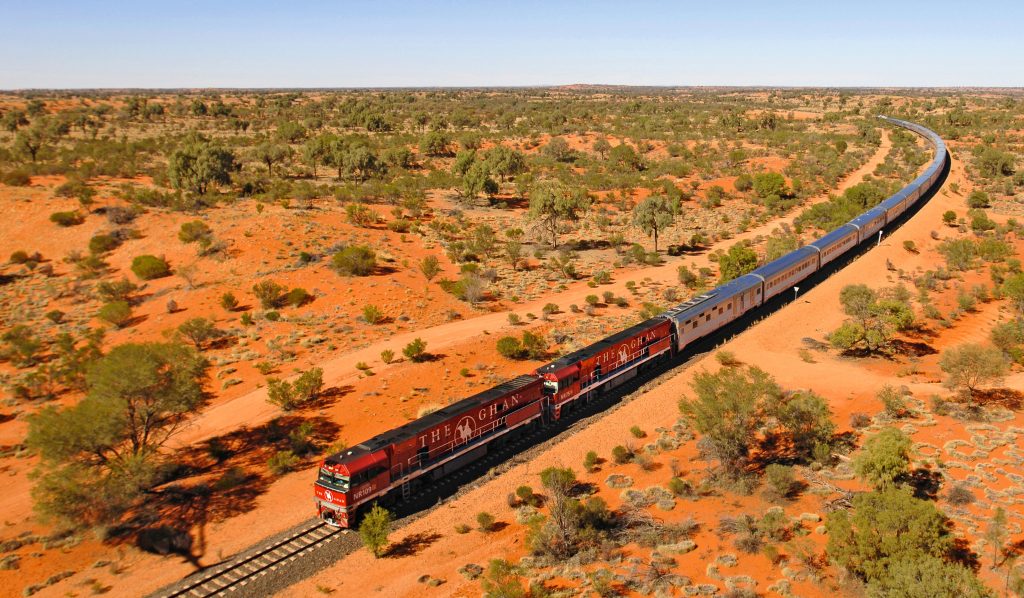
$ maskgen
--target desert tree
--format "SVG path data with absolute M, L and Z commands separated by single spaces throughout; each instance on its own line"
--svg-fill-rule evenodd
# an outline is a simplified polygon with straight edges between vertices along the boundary
M 654 251 L 658 250 L 658 240 L 659 232 L 670 226 L 675 218 L 673 207 L 668 198 L 662 195 L 652 195 L 642 201 L 634 208 L 632 216 L 634 225 L 641 229 L 646 234 L 653 237 Z
M 982 386 L 999 383 L 1008 371 L 1008 363 L 1002 351 L 997 348 L 978 344 L 965 344 L 949 348 L 943 353 L 939 363 L 941 369 L 948 375 L 945 384 L 948 388 L 961 390 L 968 399 L 973 400 L 976 390 Z
M 518 269 L 519 264 L 523 261 L 524 255 L 522 240 L 524 233 L 520 228 L 505 229 L 506 239 L 504 243 L 504 250 L 505 256 L 514 271 Z
M 591 200 L 585 189 L 575 186 L 570 186 L 557 181 L 545 181 L 535 185 L 530 192 L 528 217 L 537 222 L 548 233 L 552 246 L 557 246 L 559 230 L 563 224 L 577 222 L 586 209 L 590 206 Z
M 196 349 L 201 351 L 206 343 L 216 339 L 222 335 L 221 331 L 215 327 L 214 323 L 207 319 L 202 317 L 198 317 L 187 320 L 178 326 L 177 331 L 194 345 Z
M 752 271 L 757 267 L 758 260 L 757 255 L 747 242 L 740 242 L 731 246 L 728 251 L 719 255 L 718 259 L 718 263 L 721 276 L 721 282 L 727 282 Z
M 485 193 L 489 196 L 492 196 L 498 192 L 498 186 L 490 177 L 490 172 L 486 163 L 482 162 L 475 162 L 468 170 L 463 178 L 463 192 L 464 196 L 470 199 L 474 199 L 481 193 Z
M 996 510 L 989 522 L 988 526 L 984 534 L 984 538 L 992 546 L 992 569 L 999 567 L 999 558 L 1003 552 L 1005 543 L 1009 532 L 1007 527 L 1008 521 L 1008 517 L 1004 508 L 1000 506 Z
M 219 147 L 198 133 L 190 133 L 182 142 L 180 146 L 171 153 L 168 160 L 168 177 L 175 189 L 191 191 L 200 195 L 205 194 L 211 184 L 226 184 L 230 182 L 230 174 L 238 169 L 235 156 L 230 150 Z
M 500 176 L 503 182 L 527 170 L 526 160 L 522 153 L 502 145 L 498 145 L 487 152 L 484 160 L 489 172 Z
M 723 471 L 731 477 L 741 477 L 751 449 L 756 441 L 757 432 L 765 422 L 764 404 L 776 401 L 781 395 L 781 390 L 769 374 L 758 368 L 751 366 L 745 370 L 738 368 L 725 368 L 715 373 L 699 372 L 691 383 L 696 396 L 693 400 L 682 399 L 679 405 L 681 412 L 703 437 L 701 442 L 709 456 L 718 460 Z
M 883 429 L 876 435 L 868 439 L 859 455 L 855 458 L 853 463 L 855 473 L 876 488 L 883 489 L 893 486 L 898 478 L 909 472 L 911 440 L 897 428 L 888 427 Z
M 308 140 L 302 145 L 302 158 L 304 162 L 312 168 L 314 180 L 317 176 L 317 169 L 318 165 L 325 164 L 330 158 L 335 137 L 330 134 L 323 134 Z
M 254 150 L 253 157 L 267 166 L 269 176 L 273 178 L 273 166 L 283 162 L 289 158 L 292 152 L 291 148 L 285 144 L 269 142 L 265 142 L 258 145 Z
M 14 150 L 22 155 L 30 158 L 33 163 L 37 161 L 39 153 L 44 146 L 51 141 L 51 137 L 46 127 L 41 123 L 35 123 L 27 128 L 16 133 L 13 144 Z
M 908 489 L 890 489 L 854 495 L 852 512 L 838 510 L 829 514 L 825 524 L 828 539 L 826 551 L 830 560 L 867 584 L 869 596 L 904 596 L 915 598 L 938 596 L 957 596 L 980 598 L 990 595 L 968 570 L 951 562 L 955 548 L 946 517 L 929 501 L 915 498 Z
M 794 393 L 777 402 L 771 409 L 781 429 L 787 437 L 796 456 L 803 459 L 811 457 L 819 447 L 828 447 L 835 431 L 835 425 L 832 420 L 832 415 L 827 403 L 823 398 L 808 391 Z
M 207 362 L 192 349 L 176 343 L 129 343 L 118 346 L 94 362 L 86 374 L 87 396 L 75 405 L 62 408 L 51 406 L 30 417 L 27 443 L 41 458 L 33 496 L 38 511 L 75 527 L 115 522 L 133 503 L 139 495 L 157 481 L 162 448 L 204 401 L 203 387 Z

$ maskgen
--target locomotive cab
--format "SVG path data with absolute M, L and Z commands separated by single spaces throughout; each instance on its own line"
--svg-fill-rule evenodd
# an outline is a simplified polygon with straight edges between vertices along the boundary
M 357 448 L 327 458 L 321 464 L 314 487 L 315 500 L 319 517 L 331 524 L 347 528 L 358 506 L 384 493 L 389 487 L 390 479 L 387 456 L 384 451 L 369 453 L 361 451 Z

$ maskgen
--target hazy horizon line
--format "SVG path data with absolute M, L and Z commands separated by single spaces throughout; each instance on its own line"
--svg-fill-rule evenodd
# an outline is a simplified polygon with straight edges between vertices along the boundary
M 804 84 L 782 85 L 746 84 L 627 84 L 605 83 L 569 83 L 561 84 L 485 85 L 425 85 L 321 86 L 187 86 L 152 87 L 117 86 L 101 87 L 46 87 L 0 88 L 0 93 L 63 92 L 166 92 L 199 91 L 362 91 L 442 90 L 514 90 L 571 88 L 642 89 L 694 89 L 773 90 L 822 89 L 857 90 L 987 90 L 1024 91 L 1024 85 L 851 85 Z

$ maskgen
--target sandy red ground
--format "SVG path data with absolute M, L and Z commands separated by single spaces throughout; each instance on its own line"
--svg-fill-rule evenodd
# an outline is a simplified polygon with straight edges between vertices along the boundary
M 323 367 L 328 386 L 344 389 L 342 397 L 317 413 L 341 425 L 341 438 L 355 442 L 413 417 L 421 405 L 443 402 L 484 386 L 486 375 L 501 377 L 520 372 L 525 365 L 501 360 L 493 351 L 495 337 L 512 329 L 505 312 L 475 313 L 436 288 L 424 293 L 422 277 L 402 269 L 387 290 L 360 287 L 354 305 L 340 299 L 353 288 L 322 268 L 275 273 L 272 278 L 287 285 L 321 290 L 323 297 L 298 313 L 329 314 L 336 304 L 348 322 L 365 302 L 376 302 L 390 313 L 409 308 L 409 303 L 428 296 L 426 313 L 415 312 L 415 325 L 375 330 L 365 326 L 359 348 L 303 352 L 287 369 L 315 363 Z M 627 441 L 629 427 L 638 422 L 649 431 L 675 422 L 677 401 L 695 371 L 709 362 L 672 375 L 666 382 L 540 456 L 410 525 L 394 538 L 429 531 L 443 536 L 412 559 L 372 561 L 360 551 L 315 579 L 294 588 L 296 594 L 316 595 L 315 584 L 346 590 L 379 587 L 385 595 L 478 595 L 478 584 L 466 582 L 454 570 L 468 562 L 484 563 L 497 555 L 522 556 L 521 528 L 513 525 L 493 535 L 453 533 L 454 523 L 472 523 L 470 514 L 485 510 L 511 521 L 504 497 L 522 483 L 540 486 L 535 474 L 550 463 L 580 468 L 581 455 L 591 449 L 608 456 L 612 446 Z M 852 411 L 878 412 L 874 392 L 895 374 L 886 364 L 862 364 L 816 353 L 816 363 L 806 363 L 796 354 L 803 337 L 821 338 L 843 319 L 835 300 L 842 285 L 863 280 L 880 281 L 887 257 L 907 271 L 934 263 L 935 256 L 926 250 L 915 256 L 902 249 L 902 239 L 912 239 L 923 249 L 935 245 L 928 233 L 939 226 L 942 211 L 961 208 L 964 199 L 944 193 L 932 200 L 914 219 L 876 249 L 789 306 L 724 346 L 746 362 L 764 367 L 789 388 L 799 388 L 814 380 L 813 389 L 829 398 L 839 426 L 845 426 Z M 310 471 L 306 469 L 281 477 L 258 496 L 251 512 L 207 525 L 207 555 L 229 555 L 266 536 L 310 517 L 307 501 L 295 499 L 309 495 Z M 265 390 L 253 386 L 263 378 L 241 360 L 234 375 L 245 381 L 223 393 L 176 442 L 183 445 L 235 430 L 241 425 L 257 426 L 280 414 L 265 401 Z M 187 312 L 166 315 L 162 301 L 149 301 L 139 311 L 168 329 L 186 317 L 208 315 L 227 325 L 227 315 L 216 305 L 226 281 L 252 281 L 252 275 L 203 259 L 199 278 L 217 282 L 191 291 L 184 290 L 179 278 L 153 282 L 151 291 L 187 296 Z M 71 590 L 89 576 L 118 588 L 154 589 L 189 572 L 190 565 L 122 549 L 119 561 L 125 571 L 115 576 L 102 569 L 86 571 L 46 591 L 51 596 Z M 668 517 L 692 516 L 709 523 L 697 538 L 699 550 L 679 558 L 687 575 L 701 581 L 705 564 L 720 552 L 737 552 L 712 533 L 721 506 L 709 501 L 682 502 Z M 125 270 L 131 255 L 180 247 L 171 262 L 194 258 L 173 237 L 186 216 L 161 214 L 143 226 L 151 235 L 110 259 L 112 265 Z M 246 244 L 246 229 L 256 238 L 281 238 L 283 209 L 272 205 L 257 226 L 252 219 L 215 225 L 238 251 L 270 255 L 284 247 Z M 29 233 L 4 239 L 0 251 L 27 246 L 57 258 L 66 247 L 82 247 L 97 228 L 91 217 L 84 225 L 58 230 L 53 238 L 35 239 Z M 101 555 L 117 556 L 118 551 L 88 539 L 84 549 L 70 551 L 55 570 L 49 554 L 45 565 L 24 559 L 18 578 L 39 579 L 44 571 L 85 569 Z M 29 487 L 24 474 L 32 463 L 20 462 L 12 475 L 13 487 L 0 500 L 11 531 L 23 529 L 29 519 Z M 427 340 L 429 351 L 447 356 L 444 360 L 421 364 L 399 363 L 385 367 L 378 355 L 387 348 L 397 351 L 415 336 Z M 617 271 L 614 283 L 598 288 L 625 295 L 628 279 L 650 279 L 649 285 L 675 285 L 677 259 L 639 271 L 633 276 Z M 513 306 L 516 314 L 539 313 L 545 303 L 578 304 L 595 291 L 581 282 L 537 300 Z M 43 190 L 18 190 L 42 205 L 28 212 L 27 231 L 35 224 L 53 228 L 45 219 L 51 211 L 73 207 L 72 200 L 45 199 Z M 948 392 L 938 386 L 934 358 L 919 367 L 932 375 L 899 380 L 920 397 Z M 969 322 L 990 323 L 999 307 L 992 303 L 943 334 L 936 347 L 958 342 Z M 758 579 L 761 589 L 780 577 L 762 557 L 743 556 L 740 569 Z M 859 181 L 882 161 L 890 144 L 884 135 L 882 147 L 870 161 L 844 181 L 843 188 Z M 634 476 L 638 489 L 666 481 L 664 470 L 644 474 L 629 465 L 622 470 Z M 739 240 L 767 234 L 783 220 L 776 220 L 719 244 L 724 248 Z M 619 503 L 618 491 L 603 487 L 608 467 L 593 478 L 612 507 Z M 735 511 L 766 508 L 758 495 L 736 499 Z M 477 364 L 500 364 L 494 372 L 474 370 L 472 378 L 462 378 L 456 369 Z M 21 441 L 23 426 L 0 427 L 4 444 Z M 448 580 L 432 591 L 415 581 L 423 573 Z M 415 391 L 421 379 L 442 386 L 444 393 Z M 814 507 L 813 500 L 805 499 L 786 509 L 797 515 Z M 111 337 L 112 343 L 139 339 L 130 328 Z M 468 317 L 444 323 L 442 312 L 456 308 Z M 410 245 L 401 247 L 410 264 L 424 254 Z M 683 257 L 687 264 L 709 265 L 706 255 Z M 362 360 L 377 374 L 368 378 L 353 366 Z M 555 325 L 578 316 L 567 313 L 554 316 Z M 684 447 L 678 456 L 686 463 L 694 456 Z M 815 594 L 814 586 L 797 586 L 798 593 Z M 693 462 L 686 469 L 696 472 L 704 465 Z M 245 263 L 259 263 L 257 255 L 248 255 Z M 268 324 L 263 338 L 273 336 L 273 326 Z M 388 243 L 398 247 L 397 235 L 390 235 Z M 946 428 L 923 428 L 930 435 Z

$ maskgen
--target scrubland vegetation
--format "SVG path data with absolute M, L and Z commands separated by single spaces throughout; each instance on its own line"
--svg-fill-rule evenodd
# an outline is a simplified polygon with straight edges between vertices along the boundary
M 546 585 L 580 584 L 598 593 L 710 592 L 708 578 L 733 595 L 786 594 L 793 584 L 890 596 L 904 593 L 985 595 L 978 578 L 1020 588 L 1010 539 L 1019 540 L 1019 496 L 1005 489 L 985 493 L 985 468 L 955 482 L 950 470 L 975 468 L 956 444 L 931 451 L 911 430 L 938 420 L 972 430 L 975 455 L 1000 448 L 1001 476 L 1020 475 L 1015 431 L 988 427 L 1019 417 L 1019 397 L 1008 384 L 1024 363 L 1024 276 L 1020 269 L 1023 103 L 1013 96 L 926 93 L 895 96 L 794 90 L 725 93 L 684 90 L 552 90 L 42 95 L 0 96 L 0 200 L 10 221 L 25 223 L 4 240 L 0 292 L 3 463 L 21 489 L 31 487 L 35 515 L 11 530 L 59 542 L 144 546 L 154 535 L 180 555 L 201 556 L 196 530 L 241 515 L 281 476 L 307 469 L 319 457 L 580 347 L 795 248 L 877 203 L 916 175 L 931 154 L 914 135 L 880 126 L 874 114 L 891 114 L 930 126 L 946 139 L 966 176 L 947 185 L 959 202 L 931 224 L 931 236 L 900 246 L 908 265 L 893 259 L 886 273 L 842 289 L 838 303 L 846 319 L 801 352 L 803 363 L 898 363 L 908 377 L 927 370 L 937 387 L 927 403 L 893 383 L 858 412 L 840 419 L 834 406 L 842 390 L 778 383 L 775 372 L 744 364 L 744 354 L 720 354 L 714 370 L 694 375 L 675 424 L 630 423 L 612 450 L 581 452 L 575 466 L 548 468 L 509 498 L 512 512 L 490 508 L 464 520 L 466 533 L 521 537 L 527 555 L 465 569 L 488 595 L 544 595 Z M 248 421 L 243 409 L 233 427 L 202 436 L 204 415 L 252 392 L 271 419 Z M 748 500 L 762 505 L 715 521 L 661 516 L 707 500 Z M 770 588 L 722 571 L 755 554 L 765 558 L 777 580 Z M 435 330 L 499 313 L 479 336 L 453 343 Z M 391 518 L 376 511 L 362 537 L 377 557 L 383 554 Z M 1007 507 L 1010 521 L 983 521 L 965 505 L 978 498 Z M 702 543 L 711 531 L 738 553 L 707 554 Z M 704 472 L 679 463 L 687 444 L 708 464 Z M 971 558 L 948 522 L 987 551 Z M 361 350 L 345 374 L 325 362 Z M 980 325 L 984 331 L 937 344 L 935 338 Z M 922 477 L 937 472 L 942 488 L 922 494 Z M 869 176 L 850 182 L 845 177 L 874 160 Z M 706 577 L 685 572 L 699 553 Z M 922 366 L 932 343 L 942 352 Z M 6 552 L 24 556 L 28 541 Z

